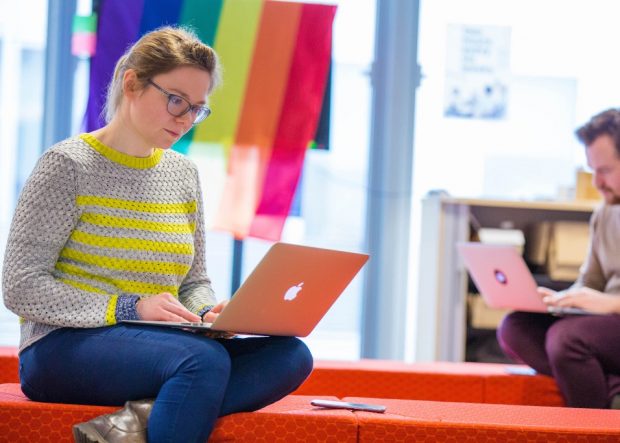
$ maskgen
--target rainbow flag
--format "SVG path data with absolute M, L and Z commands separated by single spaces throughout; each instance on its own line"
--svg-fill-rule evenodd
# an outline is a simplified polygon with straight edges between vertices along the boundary
M 146 32 L 166 24 L 180 24 L 192 27 L 203 41 L 213 47 L 220 57 L 224 70 L 224 84 L 209 98 L 213 114 L 205 122 L 194 128 L 173 148 L 187 154 L 200 166 L 204 182 L 205 214 L 208 228 L 230 231 L 238 240 L 250 236 L 275 241 L 279 240 L 299 179 L 306 151 L 317 129 L 331 56 L 332 26 L 336 6 L 264 0 L 101 0 L 97 12 L 99 17 L 95 55 L 91 58 L 89 98 L 85 118 L 85 131 L 91 131 L 104 125 L 101 114 L 105 99 L 105 92 L 117 60 L 129 45 Z

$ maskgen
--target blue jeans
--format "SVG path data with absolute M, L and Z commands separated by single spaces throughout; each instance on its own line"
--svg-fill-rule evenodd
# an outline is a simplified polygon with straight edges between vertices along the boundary
M 89 329 L 64 328 L 54 331 L 20 353 L 20 376 L 23 392 L 34 401 L 104 405 L 122 405 L 125 401 L 149 398 L 156 398 L 149 420 L 148 429 L 148 442 L 206 442 L 218 417 L 236 412 L 256 410 L 280 399 L 294 390 L 305 380 L 312 368 L 312 356 L 302 340 L 290 337 L 258 337 L 215 340 L 189 332 L 165 328 L 119 324 L 114 326 Z

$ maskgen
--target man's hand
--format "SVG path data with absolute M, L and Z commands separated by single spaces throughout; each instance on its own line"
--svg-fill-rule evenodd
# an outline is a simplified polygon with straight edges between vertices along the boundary
M 201 322 L 200 317 L 186 309 L 176 297 L 169 293 L 161 293 L 150 297 L 141 299 L 137 302 L 136 307 L 137 312 L 141 320 L 148 320 L 182 322 Z
M 601 292 L 587 287 L 571 289 L 567 291 L 556 292 L 547 288 L 539 287 L 538 292 L 542 297 L 544 303 L 549 306 L 556 307 L 571 307 L 583 309 L 592 313 L 605 314 L 620 313 L 620 296 L 617 295 L 607 294 Z

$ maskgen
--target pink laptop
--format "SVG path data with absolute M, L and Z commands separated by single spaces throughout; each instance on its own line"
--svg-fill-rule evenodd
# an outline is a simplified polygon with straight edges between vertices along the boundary
M 588 314 L 588 312 L 578 308 L 550 308 L 545 305 L 537 291 L 537 284 L 520 253 L 514 246 L 506 245 L 492 245 L 475 242 L 457 243 L 458 250 L 469 273 L 485 302 L 490 308 L 508 309 L 520 311 L 539 312 L 558 314 Z

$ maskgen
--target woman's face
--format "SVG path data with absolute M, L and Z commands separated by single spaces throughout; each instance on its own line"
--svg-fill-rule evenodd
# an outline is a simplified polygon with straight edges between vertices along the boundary
M 126 94 L 129 116 L 129 123 L 133 128 L 145 148 L 157 147 L 164 149 L 168 149 L 184 135 L 191 128 L 195 115 L 192 111 L 180 116 L 174 116 L 168 112 L 169 93 L 185 98 L 192 105 L 204 106 L 211 82 L 211 77 L 209 73 L 199 68 L 185 66 L 177 68 L 169 72 L 156 75 L 149 80 L 153 83 L 147 83 L 142 90 Z

